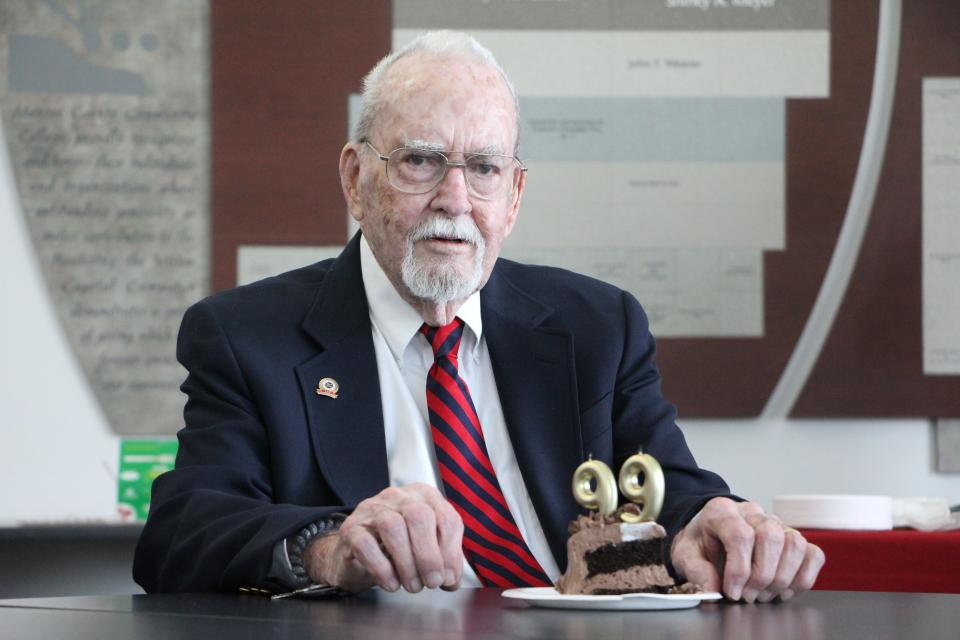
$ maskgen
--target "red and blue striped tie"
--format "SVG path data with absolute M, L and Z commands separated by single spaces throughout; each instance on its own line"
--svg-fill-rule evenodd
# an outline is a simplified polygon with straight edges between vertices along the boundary
M 434 327 L 424 324 L 420 331 L 432 345 L 435 360 L 427 375 L 427 399 L 429 419 L 442 481 L 447 499 L 461 516 L 464 524 L 463 550 L 466 558 L 484 585 L 506 588 L 528 586 L 549 586 L 551 582 L 529 550 L 511 514 L 490 461 L 478 417 L 466 381 L 459 376 L 457 359 L 464 323 L 459 317 L 444 327 Z

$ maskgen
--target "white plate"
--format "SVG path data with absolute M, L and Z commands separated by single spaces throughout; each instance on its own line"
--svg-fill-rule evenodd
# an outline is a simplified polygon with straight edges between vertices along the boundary
M 616 595 L 567 595 L 559 593 L 552 587 L 534 587 L 505 590 L 502 594 L 503 597 L 520 600 L 532 606 L 569 609 L 612 610 L 653 610 L 682 609 L 696 607 L 702 601 L 712 601 L 722 599 L 722 594 L 715 592 L 692 594 L 668 594 L 640 593 Z

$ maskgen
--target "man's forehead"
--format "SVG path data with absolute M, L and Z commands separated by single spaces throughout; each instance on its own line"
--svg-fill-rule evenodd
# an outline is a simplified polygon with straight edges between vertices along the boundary
M 484 102 L 491 108 L 499 108 L 513 112 L 515 108 L 514 98 L 505 80 L 498 70 L 481 61 L 467 58 L 427 56 L 418 53 L 399 59 L 388 71 L 383 84 L 388 103 L 399 107 L 416 102 L 420 99 L 435 100 L 452 100 L 463 99 L 465 103 Z
M 384 86 L 385 100 L 376 125 L 391 144 L 434 150 L 448 150 L 452 135 L 470 147 L 457 149 L 477 153 L 507 153 L 507 147 L 512 148 L 516 127 L 516 107 L 513 96 L 500 73 L 494 68 L 480 61 L 461 58 L 444 58 L 414 54 L 397 61 L 389 70 Z
M 440 82 L 445 84 L 454 79 L 465 79 L 472 83 L 480 82 L 489 85 L 484 88 L 506 90 L 506 85 L 502 76 L 497 69 L 480 59 L 459 55 L 445 55 L 426 52 L 414 52 L 395 61 L 387 71 L 384 79 L 388 82 L 396 82 L 398 87 L 407 87 L 418 88 L 418 84 L 428 85 Z

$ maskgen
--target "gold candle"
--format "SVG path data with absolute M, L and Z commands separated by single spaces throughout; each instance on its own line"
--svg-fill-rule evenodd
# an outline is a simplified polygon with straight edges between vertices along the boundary
M 597 510 L 604 516 L 608 516 L 614 513 L 618 507 L 617 485 L 612 472 L 606 464 L 591 458 L 579 466 L 574 473 L 572 486 L 574 497 L 580 505 L 588 509 Z
M 639 514 L 625 512 L 621 514 L 622 520 L 629 523 L 648 521 L 655 521 L 662 508 L 665 489 L 665 482 L 662 468 L 653 456 L 641 452 L 628 458 L 621 468 L 619 476 L 619 487 L 623 496 L 642 507 Z M 641 472 L 644 477 L 643 483 L 639 482 Z

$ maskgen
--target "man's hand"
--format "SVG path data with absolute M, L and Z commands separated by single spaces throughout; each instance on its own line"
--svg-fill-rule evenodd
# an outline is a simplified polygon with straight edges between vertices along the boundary
M 738 503 L 727 498 L 713 498 L 675 537 L 670 551 L 674 568 L 689 581 L 700 584 L 708 591 L 720 591 L 730 600 L 768 602 L 777 597 L 787 600 L 800 591 L 810 589 L 825 561 L 824 553 L 819 547 L 807 542 L 799 532 L 786 526 L 774 516 L 766 514 L 759 505 L 749 502 Z
M 462 544 L 463 526 L 460 516 L 436 488 L 422 483 L 398 488 L 389 488 L 359 504 L 350 516 L 345 519 L 336 533 L 323 537 L 308 547 L 304 555 L 308 573 L 313 580 L 355 592 L 377 585 L 389 591 L 397 591 L 401 586 L 410 592 L 418 592 L 424 587 L 452 590 L 459 587 L 463 565 Z

